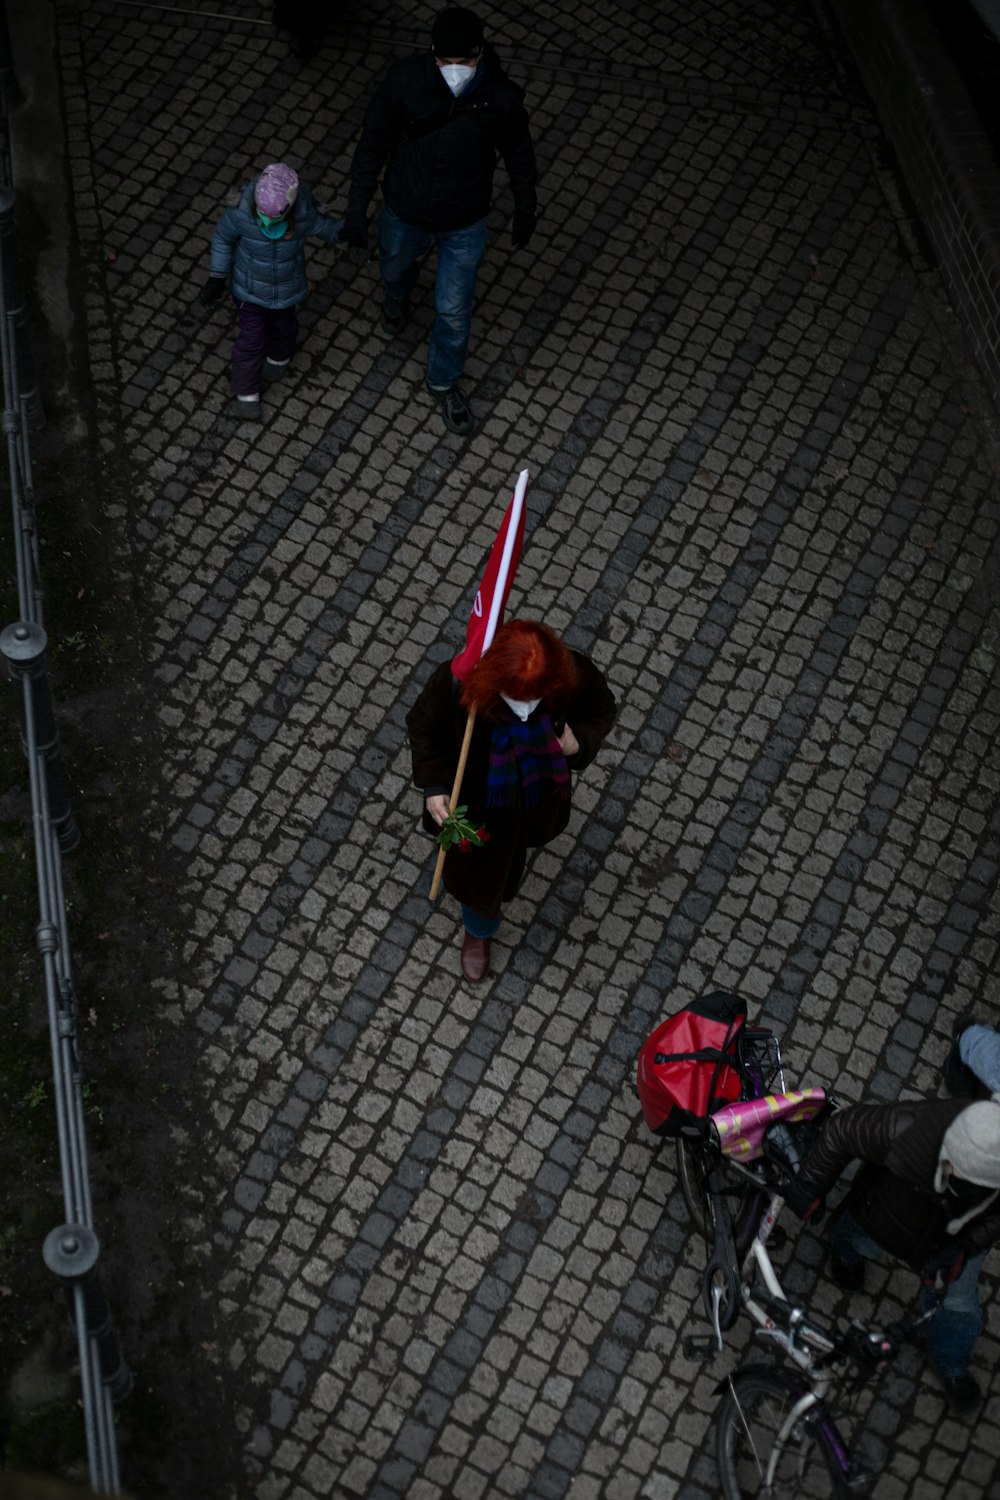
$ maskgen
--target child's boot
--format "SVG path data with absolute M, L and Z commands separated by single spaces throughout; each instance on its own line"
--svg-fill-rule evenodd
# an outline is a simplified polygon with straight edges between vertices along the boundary
M 259 393 L 252 396 L 234 396 L 231 407 L 231 414 L 239 420 L 259 422 L 261 418 L 261 400 Z

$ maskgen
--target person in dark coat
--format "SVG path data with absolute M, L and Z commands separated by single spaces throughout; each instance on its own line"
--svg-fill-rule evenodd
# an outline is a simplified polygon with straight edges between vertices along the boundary
M 849 1291 L 863 1288 L 865 1262 L 885 1250 L 921 1274 L 930 1301 L 943 1293 L 942 1305 L 927 1326 L 926 1341 L 931 1362 L 942 1380 L 950 1406 L 959 1414 L 974 1411 L 983 1400 L 980 1388 L 967 1367 L 982 1325 L 977 1283 L 987 1249 L 1000 1240 L 1000 1102 L 947 1099 L 910 1103 L 858 1105 L 836 1111 L 825 1124 L 786 1195 L 793 1210 L 807 1218 L 822 1205 L 828 1191 L 851 1161 L 860 1160 L 863 1164 L 836 1219 L 831 1237 L 833 1280 Z
M 444 826 L 469 710 L 475 710 L 475 722 L 459 800 L 467 809 L 467 822 L 486 837 L 481 844 L 449 849 L 444 862 L 444 887 L 461 902 L 464 930 L 461 965 L 468 980 L 482 980 L 489 970 L 490 940 L 499 927 L 501 904 L 513 898 L 524 870 L 528 848 L 548 844 L 566 828 L 570 816 L 571 773 L 589 765 L 615 719 L 616 703 L 602 675 L 587 657 L 568 648 L 552 630 L 537 622 L 515 620 L 502 625 L 464 683 L 453 677 L 449 661 L 437 668 L 406 717 L 415 783 L 424 793 L 423 827 L 436 836 Z
M 262 385 L 282 378 L 296 346 L 298 333 L 297 306 L 308 292 L 305 258 L 305 239 L 312 234 L 331 245 L 340 242 L 343 222 L 321 213 L 293 168 L 282 162 L 266 166 L 225 209 L 211 241 L 210 276 L 199 297 L 206 306 L 220 300 L 229 285 L 238 310 L 238 331 L 232 354 L 231 379 L 235 416 L 245 420 L 260 420 Z
M 331 0 L 275 0 L 272 8 L 273 22 L 277 30 L 289 33 L 291 54 L 301 62 L 307 62 L 314 58 L 322 44 L 332 9 Z
M 409 298 L 417 280 L 419 259 L 434 245 L 437 249 L 436 318 L 429 343 L 426 376 L 428 388 L 441 402 L 441 416 L 450 430 L 465 436 L 474 429 L 472 412 L 457 386 L 464 369 L 478 269 L 485 249 L 485 234 L 497 155 L 506 163 L 514 198 L 512 246 L 523 249 L 530 240 L 536 221 L 536 164 L 522 90 L 507 78 L 475 12 L 451 6 L 436 16 L 430 50 L 395 63 L 371 100 L 353 160 L 344 236 L 346 244 L 364 249 L 368 244 L 367 212 L 384 166 L 383 203 L 379 221 L 379 265 L 385 293 L 381 319 L 383 330 L 391 336 L 401 331 L 409 317 Z

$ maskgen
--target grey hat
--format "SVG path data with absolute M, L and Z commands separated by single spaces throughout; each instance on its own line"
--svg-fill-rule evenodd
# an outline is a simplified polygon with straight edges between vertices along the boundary
M 1000 1104 L 992 1100 L 973 1102 L 957 1116 L 944 1135 L 940 1156 L 942 1162 L 948 1162 L 958 1175 L 976 1184 L 993 1188 L 1000 1188 Z

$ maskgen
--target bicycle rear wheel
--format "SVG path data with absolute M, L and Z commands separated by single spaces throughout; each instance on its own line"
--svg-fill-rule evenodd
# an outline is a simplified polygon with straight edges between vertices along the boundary
M 707 1317 L 720 1334 L 732 1326 L 738 1314 L 740 1302 L 739 1260 L 734 1239 L 734 1228 L 727 1201 L 719 1190 L 719 1163 L 709 1149 L 697 1139 L 678 1137 L 677 1144 L 678 1175 L 685 1202 L 693 1222 L 706 1244 L 707 1261 L 702 1280 L 702 1299 Z
M 676 1142 L 677 1171 L 679 1183 L 688 1213 L 696 1230 L 709 1242 L 714 1232 L 714 1212 L 707 1188 L 710 1165 L 706 1150 L 700 1140 L 678 1136 Z
M 843 1472 L 836 1455 L 832 1425 L 824 1407 L 818 1403 L 787 1426 L 792 1408 L 810 1388 L 784 1371 L 750 1367 L 733 1375 L 716 1417 L 716 1456 L 725 1500 L 746 1500 L 764 1496 L 782 1500 L 821 1500 L 846 1494 Z
M 694 1227 L 711 1248 L 715 1235 L 715 1210 L 708 1188 L 708 1178 L 713 1163 L 701 1141 L 678 1135 L 676 1141 L 677 1175 L 687 1210 Z M 730 1178 L 726 1187 L 737 1257 L 741 1263 L 759 1225 L 765 1203 L 760 1195 L 766 1193 L 764 1181 L 758 1191 L 745 1179 Z

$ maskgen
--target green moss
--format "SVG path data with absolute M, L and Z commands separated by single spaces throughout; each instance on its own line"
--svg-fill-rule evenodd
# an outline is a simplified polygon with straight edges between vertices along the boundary
M 77 1400 L 63 1400 L 48 1404 L 15 1419 L 8 1432 L 5 1445 L 7 1465 L 11 1470 L 40 1474 L 56 1473 L 70 1475 L 86 1462 L 86 1442 L 80 1405 Z

